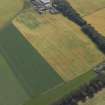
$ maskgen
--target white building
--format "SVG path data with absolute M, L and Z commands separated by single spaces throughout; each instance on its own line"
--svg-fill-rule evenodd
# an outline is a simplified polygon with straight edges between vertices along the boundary
M 43 3 L 47 4 L 51 2 L 51 0 L 38 0 L 41 1 Z
M 31 0 L 32 3 L 34 8 L 40 13 L 43 13 L 45 11 L 49 11 L 51 13 L 57 13 L 58 12 L 52 5 L 52 1 L 54 0 Z

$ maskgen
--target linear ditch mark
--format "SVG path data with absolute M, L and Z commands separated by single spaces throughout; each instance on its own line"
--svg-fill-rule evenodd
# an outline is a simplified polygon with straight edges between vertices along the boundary
M 61 83 L 52 88 L 51 88 L 46 91 L 40 94 L 43 95 L 44 95 L 50 92 L 55 90 L 55 89 L 60 87 L 64 85 L 65 83 L 66 82 L 62 83 Z
M 87 21 L 83 19 L 77 11 L 65 0 L 54 0 L 53 2 L 53 6 L 59 11 L 63 14 L 63 16 L 67 17 L 70 21 L 72 21 L 77 24 L 77 25 L 81 27 L 81 31 L 87 35 L 95 44 L 100 51 L 104 54 L 105 54 L 105 37 L 100 33 L 96 30 L 95 29 L 94 27 L 87 23 Z M 80 89 L 76 90 L 71 94 L 71 93 L 65 98 L 60 99 L 62 100 L 58 100 L 58 102 L 56 102 L 52 105 L 78 105 L 79 100 L 80 101 L 85 102 L 88 96 L 88 98 L 93 98 L 95 94 L 102 90 L 104 87 L 105 89 L 105 73 L 102 72 L 105 71 L 105 67 L 104 69 L 105 64 L 103 64 L 102 68 L 99 68 L 98 75 L 87 84 L 87 83 L 80 87 Z

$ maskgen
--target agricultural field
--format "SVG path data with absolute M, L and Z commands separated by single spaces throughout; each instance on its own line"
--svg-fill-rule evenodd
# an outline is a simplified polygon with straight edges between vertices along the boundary
M 1 87 L 0 88 L 0 93 L 4 94 L 1 96 L 0 94 L 0 104 L 7 105 L 18 105 L 22 104 L 26 100 L 33 96 L 35 97 L 48 90 L 64 83 L 63 81 L 56 72 L 54 72 L 53 68 L 43 59 L 37 51 L 33 49 L 33 48 L 24 38 L 17 30 L 12 24 L 7 25 L 4 29 L 0 31 L 0 49 L 1 53 L 4 57 L 0 56 L 0 64 L 3 66 L 0 66 L 0 75 L 2 79 L 0 79 L 0 82 L 3 83 Z M 5 89 L 4 90 L 4 91 L 1 90 Z M 9 83 L 9 87 L 8 85 Z M 12 100 L 13 99 L 15 100 Z
M 24 2 L 22 1 L 24 0 L 14 0 L 16 1 L 12 0 L 1 0 L 0 3 L 0 27 L 3 27 L 6 23 L 7 22 L 13 18 L 23 7 Z
M 105 8 L 105 0 L 68 0 L 73 7 L 81 14 L 81 16 L 89 15 L 103 8 Z
M 52 15 L 46 12 L 45 15 L 40 15 L 34 11 L 30 6 L 28 9 L 28 5 L 24 6 L 24 0 L 2 0 L 0 3 L 0 28 L 3 27 L 0 31 L 0 90 L 0 105 L 24 105 L 25 102 L 27 103 L 25 105 L 49 105 L 59 99 L 67 95 L 76 89 L 77 89 L 83 84 L 88 82 L 96 76 L 96 75 L 92 68 L 105 59 L 105 57 L 85 34 L 81 32 L 80 28 L 76 24 L 64 17 L 60 14 Z M 97 30 L 105 34 L 105 28 L 104 30 L 105 24 L 104 19 L 105 9 L 101 9 L 105 7 L 105 0 L 68 0 L 71 4 L 87 21 L 95 26 Z M 90 100 L 86 103 L 80 105 L 105 105 L 104 97 L 105 99 L 105 90 L 96 95 L 94 99 Z M 94 21 L 95 19 L 100 21 Z
M 41 55 L 54 69 L 61 77 L 63 80 L 67 81 L 71 80 L 80 75 L 88 71 L 104 59 L 104 55 L 99 51 L 97 49 L 93 43 L 81 32 L 79 27 L 65 18 L 61 15 L 60 14 L 56 15 L 52 15 L 48 14 L 40 16 L 31 9 L 24 11 L 19 17 L 17 17 L 13 22 L 14 24 L 17 28 L 23 35 L 32 45 Z M 28 19 L 30 22 L 30 17 L 35 19 L 36 23 L 40 23 L 38 24 L 33 28 L 27 27 L 27 26 L 23 21 L 22 23 L 23 17 L 21 20 L 21 16 L 22 16 L 25 15 Z M 80 61 L 81 59 L 81 63 Z
M 84 17 L 88 22 L 89 23 L 93 25 L 91 26 L 94 26 L 96 30 L 97 30 L 101 33 L 103 34 L 101 35 L 105 35 L 105 8 L 101 10 L 96 12 L 91 15 Z

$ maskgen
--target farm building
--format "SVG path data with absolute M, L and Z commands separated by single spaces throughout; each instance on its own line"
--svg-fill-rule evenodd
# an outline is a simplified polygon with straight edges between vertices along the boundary
M 38 11 L 38 13 L 44 13 L 46 11 L 50 12 L 52 14 L 58 13 L 58 10 L 55 9 L 52 4 L 53 4 L 53 0 L 31 0 L 31 4 L 33 5 L 34 9 Z

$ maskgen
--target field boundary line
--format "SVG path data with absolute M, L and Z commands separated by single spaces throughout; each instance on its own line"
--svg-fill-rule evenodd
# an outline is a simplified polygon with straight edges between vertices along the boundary
M 102 7 L 95 10 L 95 11 L 86 15 L 85 15 L 81 17 L 85 18 L 94 14 L 98 12 L 103 10 L 104 8 L 105 10 L 105 7 Z
M 43 95 L 44 95 L 53 90 L 54 90 L 59 87 L 63 86 L 65 83 L 64 81 L 63 83 L 61 83 L 57 85 L 52 88 L 51 88 L 46 91 L 40 94 Z

